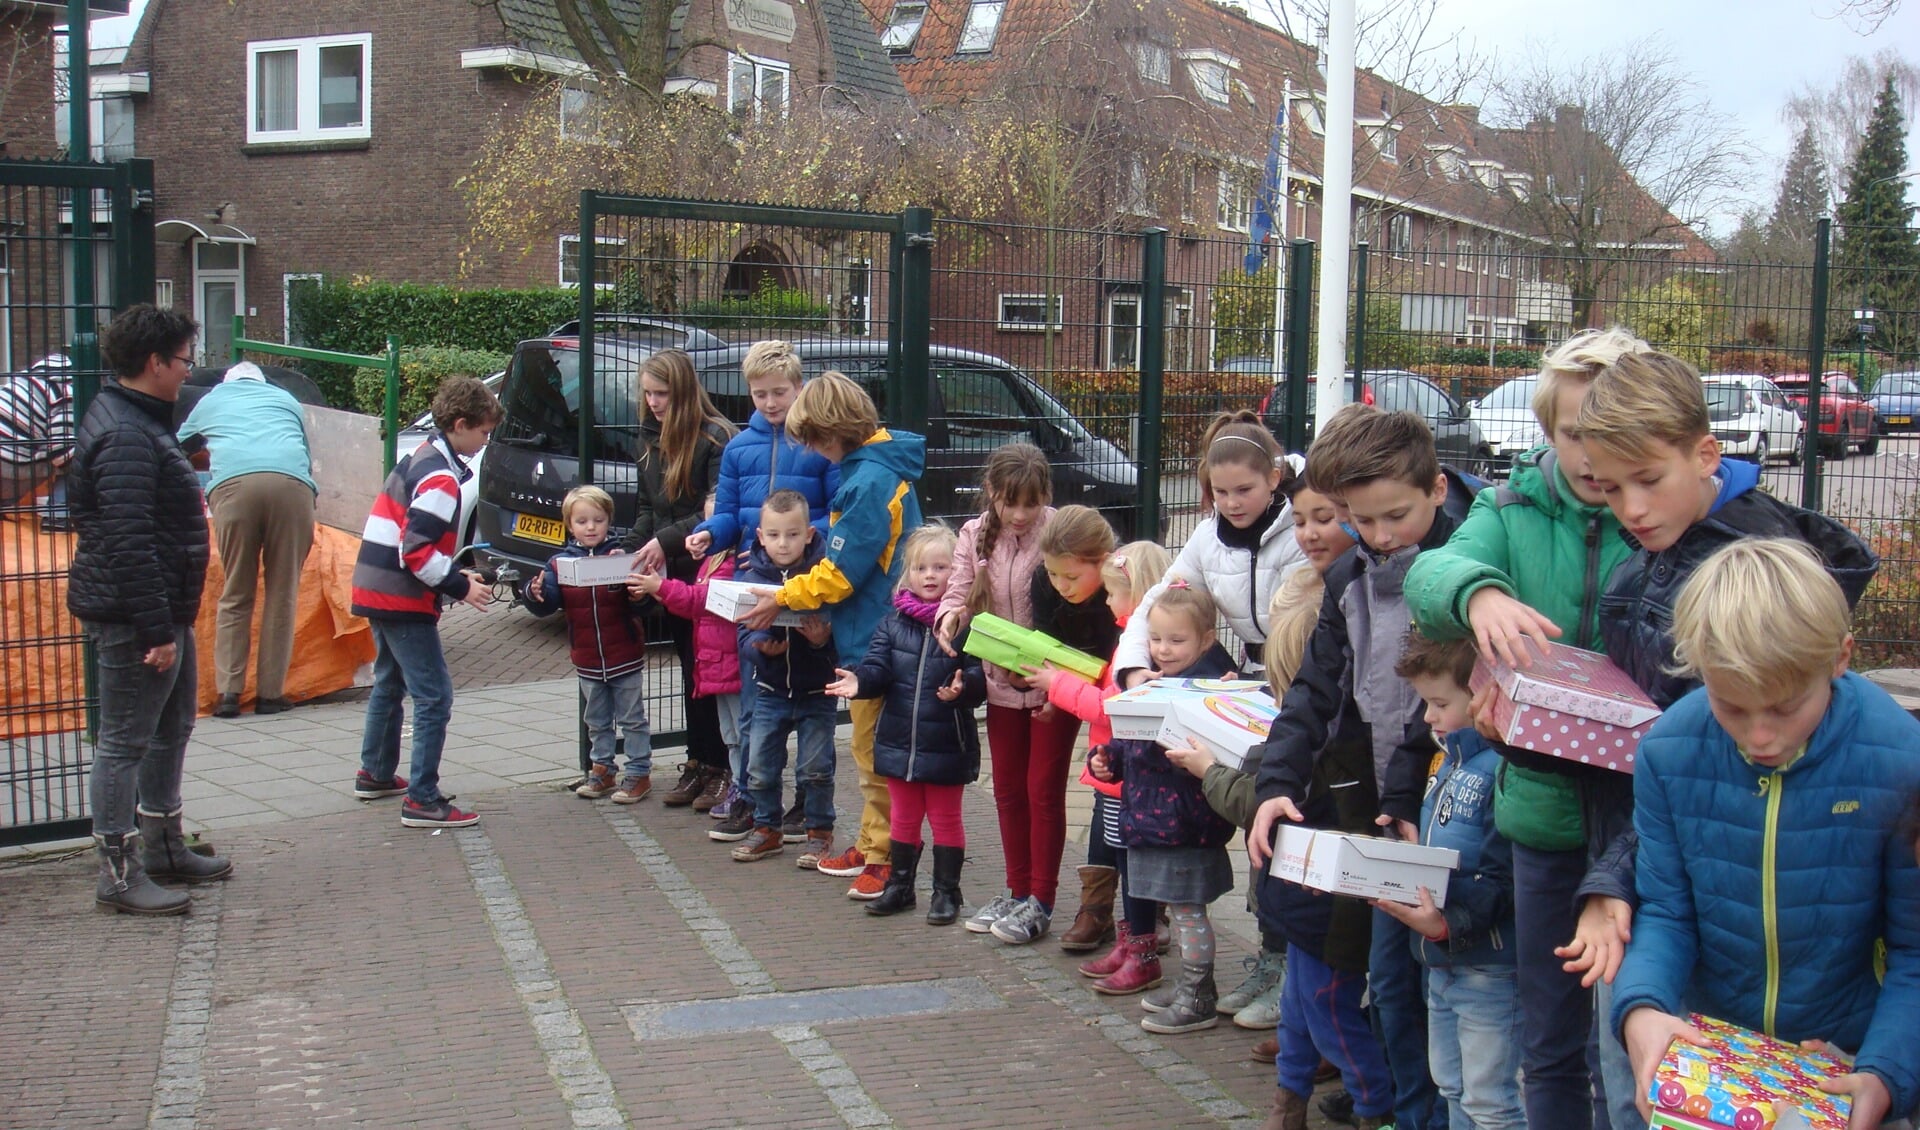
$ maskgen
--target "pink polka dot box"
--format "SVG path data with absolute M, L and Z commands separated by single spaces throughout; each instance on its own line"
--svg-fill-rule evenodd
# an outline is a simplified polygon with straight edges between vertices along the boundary
M 1514 747 L 1631 774 L 1638 742 L 1660 715 L 1658 707 L 1617 667 L 1599 653 L 1551 643 L 1543 656 L 1537 653 L 1531 665 L 1522 670 L 1482 660 L 1475 669 L 1471 687 L 1476 692 L 1490 683 L 1500 688 L 1492 710 L 1503 741 Z

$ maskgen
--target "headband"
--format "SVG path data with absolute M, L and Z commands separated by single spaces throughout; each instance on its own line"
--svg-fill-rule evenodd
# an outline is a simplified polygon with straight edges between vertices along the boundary
M 1210 444 L 1210 448 L 1222 442 L 1231 441 L 1237 441 L 1247 443 L 1261 449 L 1263 453 L 1267 450 L 1266 446 L 1249 437 L 1239 435 L 1229 434 L 1217 436 Z

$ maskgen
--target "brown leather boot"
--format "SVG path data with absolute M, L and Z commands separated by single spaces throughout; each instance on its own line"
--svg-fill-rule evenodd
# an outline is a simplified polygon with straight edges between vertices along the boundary
M 662 804 L 671 807 L 687 806 L 704 793 L 710 778 L 710 770 L 704 765 L 689 759 L 683 766 L 679 782 L 662 796 Z
M 1258 1042 L 1252 1046 L 1249 1057 L 1253 1061 L 1273 1065 L 1277 1058 L 1279 1050 L 1277 1037 L 1271 1036 Z
M 1062 950 L 1068 952 L 1085 952 L 1093 950 L 1115 937 L 1114 900 L 1118 877 L 1116 868 L 1090 865 L 1078 868 L 1082 886 L 1078 912 L 1072 925 L 1059 939 Z
M 1307 1097 L 1277 1086 L 1265 1120 L 1262 1125 L 1262 1130 L 1307 1130 Z

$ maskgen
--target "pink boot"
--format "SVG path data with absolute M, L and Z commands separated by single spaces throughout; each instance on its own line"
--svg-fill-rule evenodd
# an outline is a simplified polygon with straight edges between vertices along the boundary
M 1122 966 L 1110 975 L 1094 982 L 1092 989 L 1106 995 L 1130 995 L 1160 986 L 1162 980 L 1161 965 L 1154 936 L 1138 937 L 1128 936 Z
M 1115 923 L 1116 937 L 1110 950 L 1101 956 L 1082 963 L 1077 967 L 1079 973 L 1083 976 L 1091 978 L 1104 978 L 1116 972 L 1123 966 L 1126 958 L 1129 933 L 1125 921 Z

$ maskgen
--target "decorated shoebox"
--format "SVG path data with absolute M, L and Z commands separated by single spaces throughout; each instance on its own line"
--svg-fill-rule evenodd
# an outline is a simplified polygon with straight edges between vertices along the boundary
M 1103 703 L 1115 739 L 1156 741 L 1172 703 L 1181 698 L 1212 694 L 1260 693 L 1266 691 L 1266 683 L 1254 680 L 1193 679 L 1164 678 L 1151 681 L 1109 697 Z
M 711 580 L 707 582 L 706 610 L 736 623 L 756 606 L 761 595 L 778 591 L 772 586 L 727 580 Z M 824 610 L 809 613 L 782 608 L 773 619 L 774 626 L 797 627 L 807 615 L 828 615 Z
M 564 586 L 577 587 L 594 587 L 623 585 L 634 568 L 636 559 L 627 555 L 598 555 L 557 557 L 553 561 L 559 583 Z
M 1106 664 L 1103 660 L 1060 643 L 1052 637 L 1035 629 L 1025 628 L 990 613 L 983 613 L 973 617 L 963 643 L 963 650 L 987 662 L 1016 673 L 1026 667 L 1036 669 L 1048 663 L 1092 681 L 1099 680 Z
M 1314 889 L 1362 898 L 1393 901 L 1416 906 L 1420 903 L 1418 888 L 1428 888 L 1435 906 L 1444 908 L 1449 875 L 1459 864 L 1459 853 L 1453 849 L 1430 847 L 1394 840 L 1282 825 L 1269 873 Z
M 1507 745 L 1631 774 L 1638 742 L 1660 715 L 1660 710 L 1621 670 L 1599 653 L 1551 643 L 1543 654 L 1536 652 L 1532 665 L 1519 671 L 1501 663 L 1479 662 L 1471 680 L 1475 693 L 1490 684 L 1498 687 L 1492 715 Z
M 1249 755 L 1266 741 L 1277 714 L 1277 707 L 1264 690 L 1231 693 L 1191 694 L 1173 699 L 1156 738 L 1158 743 L 1169 748 L 1191 748 L 1198 742 L 1220 762 L 1238 770 L 1243 769 Z
M 1675 1040 L 1656 1070 L 1648 1096 L 1655 1112 L 1650 1126 L 1692 1130 L 1845 1130 L 1850 1116 L 1850 1097 L 1821 1093 L 1817 1084 L 1821 1079 L 1846 1074 L 1851 1068 L 1834 1056 L 1804 1051 L 1796 1046 L 1731 1024 L 1696 1014 L 1688 1018 L 1710 1041 L 1706 1048 Z

